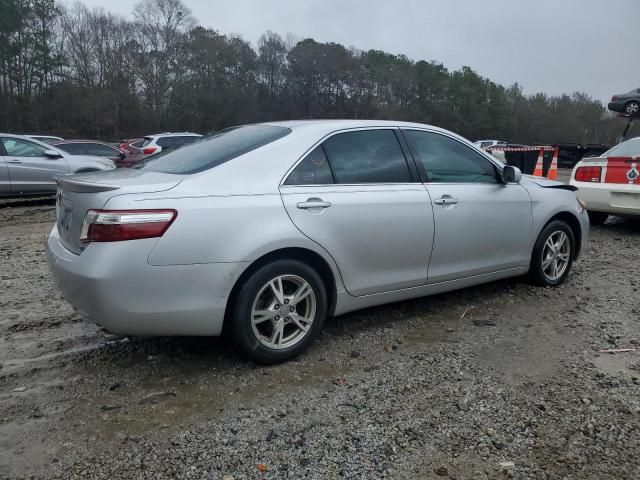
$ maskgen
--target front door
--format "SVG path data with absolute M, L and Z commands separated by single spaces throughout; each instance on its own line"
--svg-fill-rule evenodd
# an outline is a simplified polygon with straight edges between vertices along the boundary
M 57 191 L 54 176 L 61 174 L 68 173 L 68 165 L 64 158 L 48 158 L 43 154 L 48 148 L 37 143 L 17 137 L 0 137 L 6 154 L 5 159 L 11 181 L 11 193 L 44 193 Z
M 433 237 L 433 217 L 430 199 L 424 187 L 411 172 L 394 130 L 390 129 L 354 130 L 332 136 L 306 156 L 290 174 L 280 189 L 285 207 L 291 219 L 301 232 L 323 247 L 336 261 L 348 292 L 356 296 L 372 294 L 425 284 Z
M 481 154 L 455 138 L 438 133 L 418 130 L 404 130 L 404 134 L 425 177 L 425 184 L 432 201 L 435 226 L 433 250 L 429 267 L 429 282 L 433 283 L 469 277 L 529 265 L 531 252 L 529 246 L 532 233 L 532 205 L 530 197 L 525 188 L 518 184 L 502 184 L 497 167 Z

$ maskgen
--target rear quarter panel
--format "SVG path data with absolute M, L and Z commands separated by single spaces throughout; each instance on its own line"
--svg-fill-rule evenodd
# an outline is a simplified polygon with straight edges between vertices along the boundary
M 342 289 L 339 271 L 333 259 L 324 249 L 301 233 L 291 221 L 285 210 L 279 193 L 258 195 L 184 196 L 166 196 L 168 192 L 164 194 L 138 196 L 126 195 L 112 198 L 104 207 L 110 209 L 130 208 L 137 209 L 172 208 L 177 210 L 178 216 L 166 233 L 155 244 L 147 259 L 149 264 L 157 266 L 239 262 L 252 262 L 264 255 L 283 248 L 304 248 L 319 254 L 329 265 L 340 285 L 336 285 L 338 291 Z

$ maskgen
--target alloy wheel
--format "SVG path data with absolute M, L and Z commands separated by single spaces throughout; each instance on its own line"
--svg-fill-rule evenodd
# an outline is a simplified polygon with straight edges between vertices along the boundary
M 542 253 L 542 270 L 546 278 L 551 281 L 557 281 L 565 272 L 570 262 L 571 250 L 571 241 L 565 232 L 561 231 L 554 231 L 548 238 L 544 245 Z
M 256 339 L 264 346 L 271 349 L 279 350 L 291 347 L 303 340 L 310 330 L 316 315 L 316 295 L 309 283 L 301 277 L 294 275 L 280 275 L 267 282 L 260 290 L 254 301 L 251 312 L 251 326 Z

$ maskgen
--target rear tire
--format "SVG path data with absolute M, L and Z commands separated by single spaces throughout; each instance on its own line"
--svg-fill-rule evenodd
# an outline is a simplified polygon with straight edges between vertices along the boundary
M 232 309 L 230 332 L 235 343 L 245 356 L 260 364 L 274 364 L 286 361 L 300 354 L 316 339 L 322 328 L 327 315 L 327 295 L 325 286 L 319 274 L 305 263 L 295 260 L 278 260 L 258 268 L 241 286 Z
M 572 231 L 568 224 L 558 219 L 549 223 L 541 232 L 535 244 L 532 254 L 529 277 L 533 284 L 541 286 L 557 286 L 564 282 L 571 269 L 575 253 L 575 239 Z
M 636 115 L 640 114 L 640 103 L 637 101 L 629 101 L 625 106 L 625 113 L 632 115 Z
M 605 212 L 589 211 L 588 212 L 589 219 L 591 225 L 601 225 L 605 223 L 609 216 L 609 214 Z

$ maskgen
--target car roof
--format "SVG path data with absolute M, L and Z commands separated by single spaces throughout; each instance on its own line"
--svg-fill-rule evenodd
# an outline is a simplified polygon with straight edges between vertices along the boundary
M 201 135 L 196 133 L 190 132 L 165 132 L 163 133 L 159 133 L 147 135 L 144 138 L 158 137 L 163 136 L 203 136 Z
M 378 128 L 382 127 L 393 128 L 407 128 L 428 129 L 432 131 L 450 134 L 454 133 L 431 125 L 412 122 L 385 120 L 364 120 L 328 119 L 326 120 L 295 120 L 287 121 L 265 122 L 256 125 L 280 126 L 294 130 L 313 130 L 319 132 L 323 132 L 327 134 L 335 131 L 360 128 Z
M 110 146 L 109 144 L 101 141 L 96 140 L 82 139 L 71 139 L 69 140 L 63 140 L 55 142 L 54 145 L 56 144 L 77 143 L 93 143 L 105 145 Z

